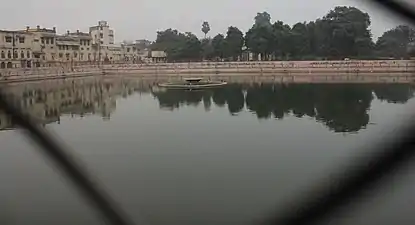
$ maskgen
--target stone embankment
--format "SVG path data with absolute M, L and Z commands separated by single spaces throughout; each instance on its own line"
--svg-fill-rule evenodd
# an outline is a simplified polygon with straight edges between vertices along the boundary
M 207 77 L 211 79 L 220 79 L 231 80 L 243 77 L 250 80 L 273 80 L 279 82 L 341 82 L 345 81 L 356 82 L 414 82 L 415 74 L 415 61 L 411 60 L 356 61 L 352 60 L 348 61 L 283 61 L 261 62 L 214 62 L 192 63 L 163 63 L 141 64 L 114 64 L 97 66 L 93 65 L 78 66 L 74 67 L 70 66 L 29 69 L 0 69 L 0 82 L 11 82 L 76 77 L 97 75 L 120 76 L 149 77 L 175 79 L 186 77 Z
M 207 62 L 199 63 L 168 63 L 148 64 L 126 65 L 107 65 L 103 67 L 105 74 L 123 74 L 168 76 L 171 75 L 185 75 L 189 74 L 198 76 L 220 74 L 251 75 L 265 75 L 269 74 L 276 75 L 301 75 L 310 74 L 317 75 L 328 74 L 332 75 L 353 74 L 369 75 L 374 74 L 402 74 L 413 73 L 415 70 L 415 61 L 409 60 L 397 60 L 395 61 L 283 61 L 261 62 L 217 62 L 211 63 Z
M 22 69 L 18 68 L 14 69 L 0 69 L 0 83 L 18 82 L 25 81 L 31 81 L 51 79 L 58 79 L 70 77 L 78 77 L 89 76 L 93 75 L 102 74 L 102 69 L 97 66 L 87 65 L 89 66 L 65 67 L 46 67 L 27 69 Z

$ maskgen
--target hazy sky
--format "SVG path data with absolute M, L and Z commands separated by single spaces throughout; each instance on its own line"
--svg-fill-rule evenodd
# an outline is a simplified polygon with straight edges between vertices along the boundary
M 397 19 L 370 5 L 362 4 L 363 0 L 257 0 L 164 0 L 72 0 L 65 1 L 56 0 L 24 0 L 29 3 L 24 4 L 20 1 L 4 1 L 1 6 L 2 10 L 0 14 L 0 29 L 23 29 L 27 26 L 57 27 L 59 33 L 64 33 L 67 29 L 75 31 L 78 29 L 87 32 L 89 26 L 96 25 L 98 20 L 107 20 L 115 32 L 116 42 L 146 38 L 152 40 L 156 38 L 156 31 L 171 28 L 175 28 L 181 31 L 190 31 L 202 37 L 201 24 L 205 20 L 211 24 L 211 31 L 208 35 L 213 36 L 220 32 L 224 33 L 229 25 L 236 26 L 245 32 L 252 26 L 254 17 L 257 12 L 268 11 L 271 15 L 273 20 L 281 20 L 291 25 L 301 21 L 310 21 L 323 16 L 336 5 L 356 6 L 370 14 L 372 18 L 372 32 L 376 38 L 385 31 L 399 23 Z

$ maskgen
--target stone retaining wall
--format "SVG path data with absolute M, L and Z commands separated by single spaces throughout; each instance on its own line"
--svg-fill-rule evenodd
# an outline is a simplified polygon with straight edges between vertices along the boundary
M 353 77 L 353 81 L 358 76 L 358 80 L 378 80 L 382 77 L 386 77 L 398 80 L 413 81 L 412 77 L 415 76 L 415 61 L 411 60 L 383 61 L 367 61 L 280 61 L 258 62 L 214 62 L 192 63 L 160 63 L 138 64 L 121 64 L 103 65 L 99 67 L 97 65 L 49 67 L 26 69 L 0 69 L 0 82 L 12 82 L 33 80 L 52 79 L 97 75 L 112 75 L 121 76 L 160 77 L 167 76 L 176 77 L 183 76 L 192 77 L 197 76 L 213 78 L 217 78 L 223 75 L 232 77 L 241 76 L 256 76 L 260 77 L 269 76 L 273 76 L 277 79 L 316 80 L 334 76 L 330 81 L 339 80 L 345 80 L 344 77 Z
M 221 62 L 213 63 L 209 62 L 199 63 L 167 63 L 149 64 L 127 65 L 105 65 L 103 68 L 105 73 L 114 74 L 135 74 L 139 75 L 148 74 L 158 75 L 183 74 L 227 74 L 231 73 L 261 74 L 357 74 L 362 73 L 366 74 L 393 73 L 412 73 L 415 69 L 415 61 L 409 60 L 401 60 L 397 61 L 284 61 L 262 62 Z

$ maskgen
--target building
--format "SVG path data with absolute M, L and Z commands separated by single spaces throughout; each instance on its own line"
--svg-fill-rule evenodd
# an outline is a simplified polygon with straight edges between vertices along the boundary
M 100 53 L 101 54 L 101 61 L 108 63 L 121 62 L 123 59 L 123 49 L 121 45 L 113 44 L 112 45 L 106 46 L 101 46 L 100 52 L 99 54 L 98 52 L 98 57 Z
M 89 29 L 89 33 L 92 39 L 92 43 L 95 44 L 103 46 L 107 46 L 115 44 L 114 43 L 114 32 L 110 27 L 107 21 L 99 21 L 97 26 L 90 27 Z
M 137 63 L 151 61 L 151 56 L 149 48 L 151 42 L 147 40 L 140 40 L 115 44 L 114 39 L 114 30 L 111 29 L 107 21 L 99 21 L 97 26 L 90 27 L 88 33 L 78 31 L 74 32 L 67 32 L 63 34 L 57 34 L 56 28 L 43 28 L 38 25 L 35 28 L 27 27 L 23 30 L 12 31 L 4 30 L 0 30 L 0 69 L 25 68 L 39 67 L 66 66 L 84 64 L 94 64 L 99 62 L 112 63 Z M 160 61 L 164 57 L 154 56 L 153 59 Z
M 162 51 L 151 51 L 151 58 L 152 62 L 158 63 L 159 62 L 166 62 L 167 58 L 167 56 L 166 52 Z
M 56 60 L 57 51 L 56 46 L 56 39 L 57 35 L 55 26 L 51 29 L 45 28 L 41 28 L 39 25 L 34 28 L 26 27 L 25 33 L 33 35 L 33 42 L 31 48 L 33 55 L 33 62 L 35 67 L 40 67 L 51 66 Z
M 77 30 L 77 32 L 75 33 L 68 33 L 67 36 L 75 38 L 79 43 L 79 52 L 78 56 L 79 56 L 76 60 L 76 61 L 81 62 L 89 62 L 93 61 L 93 57 L 92 57 L 94 50 L 92 46 L 92 39 L 89 33 L 84 33 Z
M 23 31 L 14 31 L 0 30 L 0 69 L 11 68 L 31 68 L 33 64 L 32 63 L 33 58 L 32 49 L 33 44 L 34 40 L 34 36 L 32 33 L 28 33 Z

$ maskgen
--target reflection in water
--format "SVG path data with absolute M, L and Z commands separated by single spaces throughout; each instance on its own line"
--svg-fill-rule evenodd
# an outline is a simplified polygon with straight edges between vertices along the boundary
M 366 127 L 369 121 L 368 111 L 374 96 L 380 100 L 390 103 L 405 103 L 414 95 L 414 87 L 406 84 L 375 84 L 371 85 L 335 84 L 230 84 L 224 88 L 196 91 L 171 90 L 153 91 L 153 95 L 157 98 L 162 109 L 175 110 L 184 105 L 198 106 L 203 105 L 206 111 L 210 110 L 213 104 L 218 107 L 227 107 L 231 115 L 236 115 L 245 109 L 255 113 L 259 119 L 267 119 L 271 118 L 282 119 L 286 116 L 291 115 L 300 118 L 305 116 L 313 118 L 322 123 L 335 132 L 356 132 Z M 10 100 L 19 105 L 35 119 L 42 124 L 55 122 L 59 123 L 61 115 L 81 116 L 98 114 L 105 120 L 109 120 L 116 107 L 116 99 L 120 97 L 124 98 L 137 92 L 149 92 L 154 82 L 136 79 L 83 79 L 62 82 L 40 83 L 29 85 L 16 85 L 7 88 Z M 0 130 L 11 129 L 15 126 L 11 120 L 4 113 L 0 113 Z
M 366 127 L 369 121 L 368 111 L 375 94 L 379 100 L 391 103 L 406 103 L 409 99 L 413 97 L 414 87 L 407 85 L 397 84 L 377 85 L 327 84 L 254 84 L 250 86 L 237 84 L 230 84 L 225 88 L 202 91 L 182 91 L 174 90 L 153 93 L 159 101 L 161 108 L 173 110 L 183 105 L 198 105 L 202 100 L 206 109 L 209 110 L 212 100 L 218 107 L 223 107 L 227 106 L 230 113 L 235 115 L 242 111 L 245 107 L 250 111 L 254 112 L 259 119 L 267 119 L 271 118 L 282 119 L 289 114 L 299 118 L 306 116 L 314 118 L 328 127 L 335 132 L 356 132 Z
M 114 80 L 92 79 L 84 79 L 80 80 L 76 80 L 57 82 L 51 82 L 28 84 L 20 84 L 12 86 L 6 88 L 7 97 L 11 102 L 20 107 L 36 121 L 41 124 L 56 123 L 60 123 L 60 117 L 63 115 L 77 116 L 82 117 L 90 115 L 99 115 L 105 120 L 109 120 L 116 107 L 116 99 L 120 97 L 126 97 L 136 92 L 149 90 L 148 88 L 142 87 L 140 82 L 136 82 L 129 80 Z M 15 125 L 9 116 L 0 111 L 0 130 L 14 129 Z
M 141 215 L 152 224 L 220 224 L 233 225 L 252 218 L 267 210 L 297 187 L 301 187 L 345 160 L 358 140 L 365 141 L 372 135 L 378 135 L 375 129 L 370 129 L 357 135 L 334 135 L 329 132 L 324 132 L 314 123 L 293 122 L 286 118 L 312 118 L 335 132 L 356 132 L 367 126 L 371 114 L 370 122 L 383 120 L 385 113 L 378 113 L 376 98 L 387 103 L 403 104 L 413 97 L 413 87 L 409 85 L 295 84 L 231 84 L 224 88 L 201 91 L 158 91 L 153 86 L 155 81 L 140 79 L 87 79 L 50 81 L 28 84 L 7 85 L 8 96 L 14 103 L 21 106 L 41 124 L 56 123 L 63 118 L 95 115 L 109 121 L 84 120 L 88 123 L 71 120 L 61 125 L 51 127 L 93 168 L 97 170 L 112 192 L 118 193 L 127 209 L 132 211 L 131 215 Z M 7 193 L 3 198 L 0 194 L 0 224 L 57 224 L 100 224 L 90 222 L 87 212 L 72 201 L 74 197 L 57 184 L 47 167 L 43 168 L 27 150 L 31 147 L 12 132 L 0 132 L 2 147 L 0 154 L 0 193 Z M 160 112 L 158 105 L 163 109 L 172 110 L 182 109 L 188 106 L 212 112 L 208 113 L 197 111 L 173 113 Z M 16 125 L 0 112 L 0 129 L 13 129 Z M 400 214 L 392 209 L 410 208 L 392 204 L 390 212 Z M 233 116 L 242 115 L 236 120 L 231 120 L 225 111 Z M 272 123 L 256 123 L 256 117 Z M 271 120 L 284 120 L 284 123 L 275 123 Z M 145 93 L 143 97 L 139 97 L 136 93 Z M 331 145 L 336 146 L 336 151 L 331 150 Z M 412 195 L 408 192 L 403 199 Z M 396 108 L 387 104 L 386 108 Z M 120 102 L 120 98 L 129 98 Z M 247 119 L 242 114 L 252 117 Z

